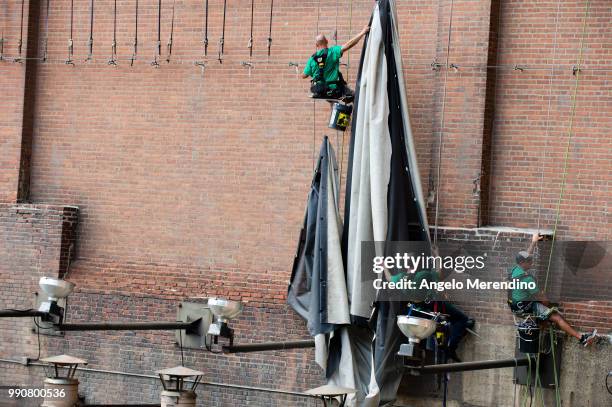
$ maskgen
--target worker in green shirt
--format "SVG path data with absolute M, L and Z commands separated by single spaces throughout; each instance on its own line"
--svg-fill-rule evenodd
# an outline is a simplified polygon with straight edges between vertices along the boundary
M 567 334 L 576 338 L 585 347 L 591 344 L 597 338 L 597 329 L 589 333 L 580 334 L 564 319 L 558 309 L 549 306 L 549 302 L 543 294 L 539 290 L 536 279 L 528 271 L 533 267 L 533 252 L 538 242 L 544 237 L 537 233 L 532 236 L 531 243 L 527 251 L 520 251 L 516 256 L 516 264 L 508 273 L 508 281 L 515 281 L 527 284 L 531 283 L 531 288 L 520 287 L 512 290 L 508 290 L 508 304 L 512 312 L 516 315 L 521 317 L 530 316 L 539 321 L 551 321 Z
M 340 71 L 340 59 L 342 55 L 356 45 L 369 31 L 368 25 L 364 29 L 342 46 L 336 45 L 329 48 L 327 39 L 324 34 L 319 34 L 316 38 L 315 46 L 317 51 L 311 56 L 307 62 L 302 75 L 303 79 L 311 77 L 311 87 L 312 97 L 318 98 L 341 99 L 346 102 L 351 102 L 354 96 L 353 92 L 347 87 Z

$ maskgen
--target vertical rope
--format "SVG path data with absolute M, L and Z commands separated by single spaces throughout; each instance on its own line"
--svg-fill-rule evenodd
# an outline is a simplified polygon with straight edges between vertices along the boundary
M 5 0 L 2 7 L 2 31 L 0 35 L 0 60 L 1 62 L 4 58 L 4 41 L 5 43 L 4 35 L 6 27 L 6 23 L 8 10 L 8 0 Z
M 42 62 L 46 62 L 46 61 L 48 57 L 48 51 L 49 29 L 49 18 L 50 4 L 50 0 L 46 1 L 45 23 L 45 36 L 43 48 L 43 55 Z
M 552 261 L 557 234 L 557 231 L 560 219 L 561 206 L 565 191 L 569 164 L 569 158 L 572 141 L 572 135 L 577 103 L 577 96 L 581 72 L 580 69 L 583 62 L 584 44 L 586 36 L 587 22 L 590 9 L 590 0 L 586 0 L 585 12 L 583 17 L 582 34 L 578 58 L 576 68 L 574 73 L 575 77 L 572 98 L 572 104 L 571 108 L 567 134 L 567 140 L 564 157 L 564 161 L 561 186 L 557 205 L 552 239 L 547 268 L 544 289 L 546 293 L 549 277 L 549 273 Z
M 312 163 L 312 169 L 314 173 L 315 165 L 316 142 L 316 100 L 313 100 L 313 140 Z M 316 28 L 315 37 L 319 34 L 320 15 L 320 6 L 321 0 L 318 0 L 317 7 L 317 13 Z
M 338 43 L 338 0 L 336 0 L 335 26 L 334 37 L 335 45 L 339 44 Z
M 553 368 L 555 388 L 555 393 L 556 407 L 561 407 L 561 399 L 558 380 L 557 375 L 557 370 L 555 352 L 555 345 L 556 335 L 551 325 L 549 328 L 549 332 L 551 344 L 551 355 L 553 362 Z
M 341 152 L 340 159 L 340 171 L 339 178 L 340 184 L 339 195 L 341 195 L 342 189 L 343 161 L 344 163 L 344 151 L 346 131 L 345 129 L 342 134 L 342 143 L 340 147 Z M 352 18 L 353 0 L 349 0 L 349 38 L 352 38 Z M 350 50 L 347 54 L 347 80 L 346 78 L 347 83 L 350 83 L 350 67 L 351 69 L 350 60 Z M 357 92 L 356 88 L 354 91 Z
M 349 5 L 349 38 L 352 38 L 352 26 L 353 6 L 353 0 L 350 0 Z M 350 50 L 347 55 L 347 83 L 350 83 L 350 66 L 351 68 L 350 61 Z
M 443 139 L 444 125 L 446 101 L 447 89 L 447 84 L 449 68 L 449 58 L 451 45 L 452 23 L 454 3 L 454 0 L 451 0 L 450 14 L 449 19 L 448 33 L 445 68 L 445 74 L 443 88 L 442 108 L 439 133 L 438 146 L 438 157 L 436 181 L 435 191 L 436 197 L 434 231 L 434 246 L 437 246 L 439 212 L 440 190 L 439 192 L 441 181 L 441 164 L 443 149 Z

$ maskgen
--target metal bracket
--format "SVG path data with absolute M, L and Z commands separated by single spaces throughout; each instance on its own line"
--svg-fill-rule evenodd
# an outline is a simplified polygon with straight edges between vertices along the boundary
M 177 312 L 177 321 L 190 322 L 201 318 L 202 322 L 199 326 L 198 332 L 189 332 L 185 330 L 177 330 L 175 334 L 176 345 L 180 344 L 181 339 L 183 348 L 205 349 L 206 345 L 206 337 L 209 327 L 213 320 L 213 316 L 207 304 L 208 303 L 188 302 L 186 301 L 179 304 Z
M 64 333 L 56 330 L 52 322 L 48 321 L 44 321 L 39 317 L 36 323 L 34 318 L 32 318 L 31 329 L 33 333 L 36 333 L 38 329 L 41 335 L 54 336 L 64 336 Z M 34 292 L 34 309 L 39 309 L 42 302 L 47 300 L 46 296 L 38 292 Z M 64 319 L 68 311 L 65 297 L 57 300 L 57 305 L 64 309 Z

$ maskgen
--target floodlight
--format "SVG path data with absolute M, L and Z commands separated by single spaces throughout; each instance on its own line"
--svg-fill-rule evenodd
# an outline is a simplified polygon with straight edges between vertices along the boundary
M 241 302 L 212 297 L 208 301 L 208 305 L 210 310 L 217 319 L 209 327 L 207 335 L 212 335 L 214 339 L 214 343 L 217 343 L 219 337 L 228 338 L 231 346 L 233 343 L 233 330 L 227 326 L 228 321 L 238 316 L 242 311 L 243 306 Z
M 38 311 L 46 313 L 46 316 L 41 317 L 43 321 L 50 322 L 57 324 L 62 322 L 64 309 L 58 305 L 58 300 L 66 298 L 73 290 L 75 286 L 73 283 L 55 278 L 51 277 L 42 277 L 39 281 L 39 285 L 42 291 L 48 296 L 48 300 L 41 303 Z
M 397 325 L 401 332 L 409 339 L 408 343 L 401 344 L 398 355 L 412 360 L 416 360 L 419 364 L 422 357 L 423 347 L 419 345 L 420 342 L 434 333 L 438 324 L 435 319 L 427 319 L 406 315 L 401 315 L 397 317 Z
M 400 330 L 405 336 L 409 338 L 409 342 L 417 343 L 433 334 L 436 328 L 436 321 L 412 316 L 401 315 L 397 317 L 397 324 Z
M 41 277 L 39 281 L 39 285 L 42 290 L 48 297 L 50 301 L 57 301 L 60 299 L 66 298 L 73 290 L 76 284 L 66 281 L 55 278 L 49 277 Z
M 242 312 L 243 306 L 241 302 L 223 299 L 221 298 L 208 298 L 208 305 L 211 311 L 220 322 L 227 323 L 231 319 L 235 318 Z

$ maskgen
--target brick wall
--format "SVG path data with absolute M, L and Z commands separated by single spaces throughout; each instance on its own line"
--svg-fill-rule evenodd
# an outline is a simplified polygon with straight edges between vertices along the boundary
M 2 289 L 2 297 L 0 301 L 0 309 L 29 309 L 35 307 L 38 288 L 38 281 L 41 276 L 59 276 L 68 258 L 61 241 L 66 241 L 67 232 L 75 222 L 78 212 L 77 208 L 52 205 L 14 204 L 0 203 L 0 266 L 0 285 Z M 37 336 L 32 333 L 33 324 L 30 318 L 16 319 L 7 319 L 1 318 L 0 326 L 2 340 L 0 348 L 2 357 L 17 358 L 23 356 L 36 357 L 38 350 Z M 46 341 L 43 337 L 42 357 L 46 356 Z M 2 374 L 4 378 L 12 377 L 11 370 Z M 10 383 L 20 383 L 28 381 L 23 377 L 18 376 L 20 381 Z
M 223 65 L 216 62 L 217 42 L 221 34 L 222 0 L 210 0 L 208 61 L 204 71 L 192 63 L 202 59 L 203 0 L 177 0 L 173 55 L 157 69 L 150 67 L 156 39 L 157 1 L 140 1 L 138 59 L 129 67 L 134 21 L 133 1 L 118 1 L 117 37 L 119 66 L 109 66 L 113 17 L 111 0 L 96 0 L 93 61 L 86 64 L 90 2 L 75 1 L 74 34 L 75 66 L 66 65 L 70 0 L 51 1 L 47 63 L 0 61 L 0 195 L 6 227 L 0 244 L 1 264 L 19 268 L 17 284 L 3 268 L 1 293 L 8 293 L 6 306 L 30 307 L 30 299 L 18 296 L 19 288 L 37 282 L 40 253 L 53 252 L 53 273 L 63 273 L 72 256 L 70 279 L 77 284 L 70 315 L 75 321 L 103 315 L 113 309 L 126 309 L 122 316 L 140 318 L 173 315 L 177 302 L 187 297 L 221 295 L 248 301 L 247 313 L 237 324 L 244 341 L 304 337 L 304 326 L 283 303 L 316 150 L 324 134 L 329 134 L 346 173 L 349 136 L 327 129 L 328 105 L 307 99 L 308 81 L 299 80 L 289 62 L 303 63 L 313 51 L 313 37 L 318 30 L 332 37 L 337 26 L 339 44 L 361 29 L 371 13 L 372 1 L 275 1 L 272 54 L 267 56 L 269 0 L 256 0 L 253 70 L 240 65 L 249 58 L 250 1 L 229 1 Z M 575 81 L 570 70 L 578 54 L 585 1 L 398 1 L 400 36 L 411 118 L 425 195 L 434 198 L 439 185 L 439 224 L 443 227 L 469 228 L 481 225 L 552 228 L 555 220 Z M 568 175 L 559 224 L 561 238 L 609 239 L 610 233 L 608 207 L 610 192 L 610 72 L 602 69 L 610 58 L 610 7 L 606 0 L 593 0 L 588 19 L 583 68 L 578 89 Z M 124 334 L 114 337 L 71 333 L 65 338 L 43 338 L 44 351 L 63 351 L 92 358 L 92 368 L 150 373 L 179 361 L 170 337 Z M 247 373 L 214 381 L 302 391 L 321 382 L 310 351 L 221 358 L 189 351 L 186 358 L 212 376 L 220 375 L 227 363 Z M 24 42 L 28 56 L 41 55 L 46 33 L 43 2 L 25 1 Z M 568 318 L 583 328 L 609 329 L 610 303 L 564 304 Z M 132 380 L 93 372 L 86 377 L 88 397 L 104 403 L 114 398 L 95 389 L 102 383 L 134 385 L 153 400 L 157 389 L 144 378 Z M 16 57 L 20 25 L 20 1 L 10 0 L 0 6 L 0 28 L 5 28 L 5 56 Z M 509 324 L 510 316 L 499 298 L 487 298 L 481 302 L 462 304 L 482 322 Z M 24 326 L 3 323 L 3 332 L 22 333 L 28 345 L 16 352 L 4 346 L 18 339 L 3 333 L 2 354 L 7 357 L 36 353 L 36 338 Z M 25 215 L 17 215 L 12 204 L 18 200 L 35 202 L 34 207 L 60 211 L 32 222 L 33 228 L 22 230 Z M 213 406 L 243 398 L 243 390 L 207 387 L 202 392 Z M 306 400 L 265 393 L 248 393 L 253 405 L 264 405 L 262 400 L 301 405 Z M 361 44 L 344 57 L 346 79 L 354 82 Z M 460 238 L 492 246 L 497 232 L 471 232 Z M 431 70 L 432 61 L 446 62 L 451 4 L 453 9 L 449 62 L 459 68 Z M 172 1 L 163 1 L 162 45 L 168 40 Z M 58 221 L 65 204 L 79 206 L 79 223 Z M 55 240 L 37 244 L 42 227 L 53 217 Z M 526 234 L 510 234 L 511 247 L 524 245 Z M 434 199 L 427 207 L 432 225 L 436 216 Z M 440 239 L 456 239 L 451 229 L 442 229 Z M 506 269 L 504 252 L 493 273 Z M 499 311 L 499 321 L 482 309 Z M 528 66 L 523 72 L 510 69 L 516 64 Z M 440 130 L 444 147 L 438 161 Z M 494 62 L 504 68 L 486 68 Z M 23 375 L 35 368 L 20 368 Z

